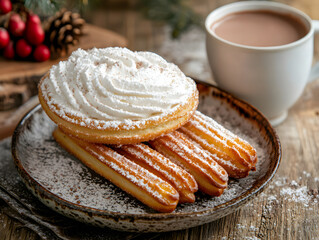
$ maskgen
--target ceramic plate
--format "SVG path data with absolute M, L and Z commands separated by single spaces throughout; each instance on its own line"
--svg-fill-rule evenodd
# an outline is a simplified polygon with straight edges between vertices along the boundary
M 272 178 L 279 166 L 281 155 L 280 142 L 275 132 L 267 120 L 255 109 L 246 103 L 237 99 L 215 87 L 199 84 L 200 96 L 199 110 L 217 121 L 252 144 L 256 148 L 258 155 L 257 170 L 244 179 L 237 180 L 231 179 L 228 187 L 221 197 L 210 197 L 200 193 L 196 193 L 196 203 L 179 205 L 173 213 L 165 214 L 156 212 L 144 205 L 89 169 L 58 145 L 51 135 L 55 125 L 46 115 L 40 106 L 36 107 L 23 118 L 13 134 L 12 149 L 14 160 L 20 175 L 27 186 L 37 198 L 41 200 L 44 204 L 66 216 L 84 222 L 103 227 L 107 226 L 114 229 L 125 231 L 143 231 L 156 232 L 178 230 L 197 226 L 220 218 L 231 213 L 262 191 Z

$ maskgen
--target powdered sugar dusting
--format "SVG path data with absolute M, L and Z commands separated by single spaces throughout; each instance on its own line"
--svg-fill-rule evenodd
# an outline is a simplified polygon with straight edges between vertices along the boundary
M 87 51 L 81 49 L 75 50 L 68 59 L 52 67 L 48 76 L 43 79 L 40 87 L 44 98 L 50 109 L 65 120 L 84 126 L 91 126 L 99 129 L 123 127 L 129 129 L 145 124 L 145 120 L 156 120 L 173 113 L 180 107 L 186 104 L 193 95 L 196 88 L 195 83 L 189 78 L 175 65 L 166 61 L 155 53 L 147 52 L 133 52 L 125 48 L 111 48 L 99 49 L 95 48 Z
M 249 164 L 252 165 L 254 164 L 256 160 L 255 156 L 256 152 L 246 141 L 236 136 L 230 131 L 225 128 L 212 119 L 197 111 L 192 119 L 186 125 L 186 129 L 188 125 L 192 125 L 199 130 L 205 134 L 209 135 L 209 132 L 213 133 L 215 137 L 216 144 L 220 143 L 226 146 L 236 153 Z
M 289 181 L 287 177 L 281 177 L 276 179 L 276 181 L 269 186 L 270 189 L 274 189 L 276 187 L 280 187 L 280 189 L 279 193 L 282 199 L 286 200 L 285 201 L 297 203 L 301 204 L 305 207 L 309 207 L 314 204 L 317 205 L 319 201 L 319 193 L 317 189 L 312 190 L 307 186 L 301 184 L 294 180 Z M 307 172 L 304 171 L 304 176 L 308 179 L 313 179 L 314 182 L 316 182 L 316 178 L 312 178 L 311 174 Z M 300 178 L 303 179 L 303 177 Z
M 306 207 L 308 206 L 308 201 L 309 203 L 310 198 L 307 194 L 308 189 L 306 188 L 308 187 L 304 186 L 303 187 L 295 189 L 289 187 L 281 189 L 280 194 L 285 197 L 291 201 L 298 202 L 303 202 Z
M 223 188 L 227 187 L 228 176 L 226 173 L 224 176 L 225 170 L 222 168 L 217 166 L 216 162 L 207 155 L 205 155 L 203 150 L 200 149 L 186 138 L 182 134 L 178 132 L 174 132 L 154 140 L 151 144 L 159 151 L 171 159 L 173 158 L 176 163 L 183 166 L 185 161 L 188 164 L 185 164 L 185 168 L 189 169 L 193 168 L 190 166 L 195 166 L 195 168 L 200 170 L 210 181 L 214 183 L 216 187 Z M 178 155 L 175 160 L 173 156 L 168 156 L 167 151 L 171 151 L 177 155 Z M 222 183 L 218 182 L 215 178 L 218 178 Z M 164 150 L 165 147 L 168 150 Z
M 272 183 L 268 187 L 269 191 L 266 193 L 262 193 L 261 196 L 267 198 L 268 205 L 268 210 L 272 211 L 271 203 L 279 203 L 279 201 L 284 201 L 299 204 L 311 210 L 313 206 L 317 206 L 319 201 L 319 194 L 318 189 L 315 188 L 313 189 L 305 185 L 297 182 L 316 182 L 316 177 L 312 177 L 311 173 L 305 172 L 304 177 L 301 177 L 297 180 L 289 180 L 289 178 L 284 176 L 276 177 Z M 259 198 L 258 201 L 263 201 L 263 198 Z M 287 210 L 290 211 L 290 209 Z
M 162 192 L 167 192 L 164 194 L 170 195 L 174 195 L 174 197 L 178 198 L 176 191 L 168 184 L 160 178 L 121 155 L 109 148 L 102 145 L 96 148 L 99 150 L 97 151 L 88 146 L 86 148 L 97 158 L 103 163 L 108 166 L 115 171 L 123 176 L 127 179 L 146 191 L 154 197 L 161 201 L 168 202 L 161 196 Z M 103 154 L 102 156 L 101 151 Z
M 148 166 L 149 169 L 153 169 L 155 172 L 159 173 L 163 176 L 178 190 L 187 189 L 195 190 L 193 185 L 197 186 L 196 182 L 193 179 L 188 173 L 175 164 L 165 157 L 144 144 L 136 144 L 134 145 L 125 145 L 119 148 L 120 150 L 130 154 L 129 155 L 128 158 L 131 156 L 136 159 L 134 162 Z

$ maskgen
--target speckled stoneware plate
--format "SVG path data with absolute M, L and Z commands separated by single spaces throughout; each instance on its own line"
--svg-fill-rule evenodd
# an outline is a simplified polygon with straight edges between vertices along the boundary
M 13 157 L 20 175 L 27 186 L 37 198 L 52 209 L 77 220 L 104 227 L 104 226 L 123 231 L 142 231 L 157 232 L 177 230 L 197 226 L 220 218 L 233 212 L 264 189 L 274 175 L 279 165 L 281 156 L 280 142 L 275 132 L 267 120 L 256 110 L 246 103 L 237 99 L 215 87 L 211 86 L 198 85 L 200 92 L 200 99 L 199 110 L 212 117 L 226 127 L 249 142 L 256 148 L 258 155 L 257 170 L 244 179 L 236 180 L 231 179 L 228 188 L 221 197 L 209 197 L 200 193 L 196 193 L 196 202 L 192 204 L 180 204 L 173 213 L 168 214 L 158 213 L 144 205 L 89 169 L 63 149 L 55 142 L 51 135 L 55 125 L 46 115 L 39 105 L 25 116 L 17 127 L 13 136 L 12 147 Z

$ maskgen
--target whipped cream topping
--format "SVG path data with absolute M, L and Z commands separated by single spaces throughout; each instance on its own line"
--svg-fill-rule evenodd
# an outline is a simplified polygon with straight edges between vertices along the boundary
M 156 119 L 173 112 L 179 107 L 187 102 L 194 92 L 196 88 L 194 81 L 186 77 L 176 65 L 169 63 L 156 54 L 149 52 L 134 52 L 124 48 L 111 48 L 95 49 L 85 51 L 81 49 L 74 51 L 68 59 L 52 67 L 48 75 L 43 81 L 41 88 L 43 95 L 47 102 L 50 109 L 69 121 L 69 115 L 73 115 L 82 119 L 81 125 L 88 125 L 83 119 L 94 120 L 94 125 L 101 127 L 108 127 L 110 122 L 115 126 L 124 122 L 133 125 L 140 120 L 145 120 Z

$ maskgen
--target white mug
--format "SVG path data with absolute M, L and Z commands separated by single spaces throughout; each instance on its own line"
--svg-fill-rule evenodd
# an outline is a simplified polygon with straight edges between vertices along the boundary
M 304 13 L 292 7 L 283 4 L 272 2 L 248 1 L 246 2 L 238 2 L 223 6 L 210 13 L 206 19 L 205 25 L 206 29 L 206 45 L 207 55 L 214 79 L 219 87 L 250 103 L 262 112 L 270 121 L 273 125 L 277 125 L 283 121 L 287 116 L 288 109 L 296 102 L 301 95 L 307 83 L 319 77 L 319 62 L 312 69 L 314 33 L 319 31 L 319 21 L 312 20 Z M 242 45 L 231 42 L 221 38 L 211 29 L 212 24 L 223 17 L 232 13 L 246 11 L 251 10 L 267 10 L 275 12 L 291 14 L 301 20 L 307 28 L 308 32 L 303 38 L 291 43 L 279 46 L 261 47 Z

